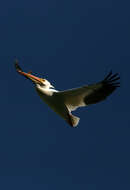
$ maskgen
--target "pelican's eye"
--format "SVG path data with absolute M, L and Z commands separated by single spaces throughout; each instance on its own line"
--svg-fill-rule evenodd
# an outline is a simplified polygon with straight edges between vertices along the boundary
M 42 78 L 41 79 L 44 83 L 46 80 Z
M 41 86 L 45 86 L 46 84 L 45 85 L 46 80 L 41 78 L 41 83 L 40 84 Z

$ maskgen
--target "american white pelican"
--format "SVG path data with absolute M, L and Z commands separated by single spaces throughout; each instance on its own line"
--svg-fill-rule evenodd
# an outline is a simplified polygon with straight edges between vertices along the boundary
M 35 76 L 31 74 L 31 72 L 26 73 L 22 71 L 23 70 L 19 67 L 18 62 L 15 62 L 15 67 L 18 73 L 26 77 L 26 78 L 31 80 L 35 85 L 36 90 L 39 95 L 44 102 L 48 104 L 51 108 L 65 120 L 70 126 L 75 127 L 77 126 L 79 122 L 79 118 L 71 114 L 71 111 L 73 111 L 79 107 L 86 106 L 93 104 L 95 104 L 101 101 L 106 99 L 116 88 L 120 86 L 120 82 L 118 81 L 120 78 L 118 74 L 119 73 L 112 75 L 112 70 L 102 81 L 95 84 L 82 86 L 82 87 L 61 91 L 55 90 L 54 88 L 48 80 L 41 78 Z

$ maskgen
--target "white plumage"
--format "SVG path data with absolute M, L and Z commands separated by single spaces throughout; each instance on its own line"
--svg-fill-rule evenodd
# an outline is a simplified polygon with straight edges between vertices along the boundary
M 80 118 L 77 117 L 71 114 L 71 111 L 73 111 L 79 107 L 86 106 L 93 104 L 95 104 L 106 99 L 116 88 L 120 86 L 120 82 L 117 81 L 120 79 L 119 74 L 117 73 L 113 75 L 111 70 L 111 72 L 105 77 L 105 79 L 100 82 L 96 83 L 97 84 L 88 85 L 81 87 L 63 91 L 58 91 L 54 89 L 54 85 L 53 87 L 50 82 L 45 79 L 39 78 L 31 74 L 30 72 L 26 73 L 22 71 L 17 62 L 16 61 L 15 66 L 15 67 L 18 73 L 24 76 L 29 79 L 35 84 L 36 90 L 38 94 L 45 103 L 49 106 L 69 124 L 70 126 L 75 127 L 77 126 Z

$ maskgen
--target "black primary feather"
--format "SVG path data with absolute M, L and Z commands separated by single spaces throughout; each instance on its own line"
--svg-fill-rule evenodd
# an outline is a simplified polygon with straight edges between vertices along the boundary
M 117 87 L 120 87 L 120 83 L 119 80 L 120 78 L 118 73 L 117 73 L 113 75 L 112 76 L 112 71 L 110 71 L 110 73 L 106 76 L 104 80 L 94 85 L 90 85 L 90 87 L 92 90 L 92 92 L 84 98 L 84 101 L 86 105 L 93 104 L 95 104 L 106 99 L 106 97 L 110 95 L 110 94 L 114 92 Z
M 117 73 L 113 75 L 112 76 L 112 72 L 110 72 L 106 78 L 102 81 L 104 86 L 111 88 L 109 87 L 113 88 L 113 87 L 117 88 L 115 87 L 120 87 L 120 82 L 114 82 L 117 81 L 121 78 L 120 77 L 118 73 Z

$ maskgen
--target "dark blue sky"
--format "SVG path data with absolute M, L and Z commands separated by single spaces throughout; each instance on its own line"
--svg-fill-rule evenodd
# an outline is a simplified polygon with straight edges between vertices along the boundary
M 16 0 L 1 0 L 0 5 L 0 64 L 1 72 L 0 79 L 1 87 L 0 112 L 1 116 L 0 135 L 0 190 L 6 190 L 10 189 L 17 190 L 42 190 L 67 190 L 87 190 L 125 190 L 130 190 L 130 107 L 130 89 L 129 85 L 130 77 L 130 20 L 129 1 L 105 0 L 44 0 L 24 0 L 20 1 Z M 16 73 L 14 67 L 14 59 L 17 58 L 25 71 L 31 70 L 38 76 L 48 79 L 58 90 L 62 90 L 96 82 L 102 80 L 111 69 L 115 72 L 119 72 L 121 76 L 121 88 L 114 93 L 105 101 L 99 104 L 77 110 L 75 114 L 81 118 L 78 128 L 74 129 L 70 127 L 46 105 L 41 101 L 31 83 Z

